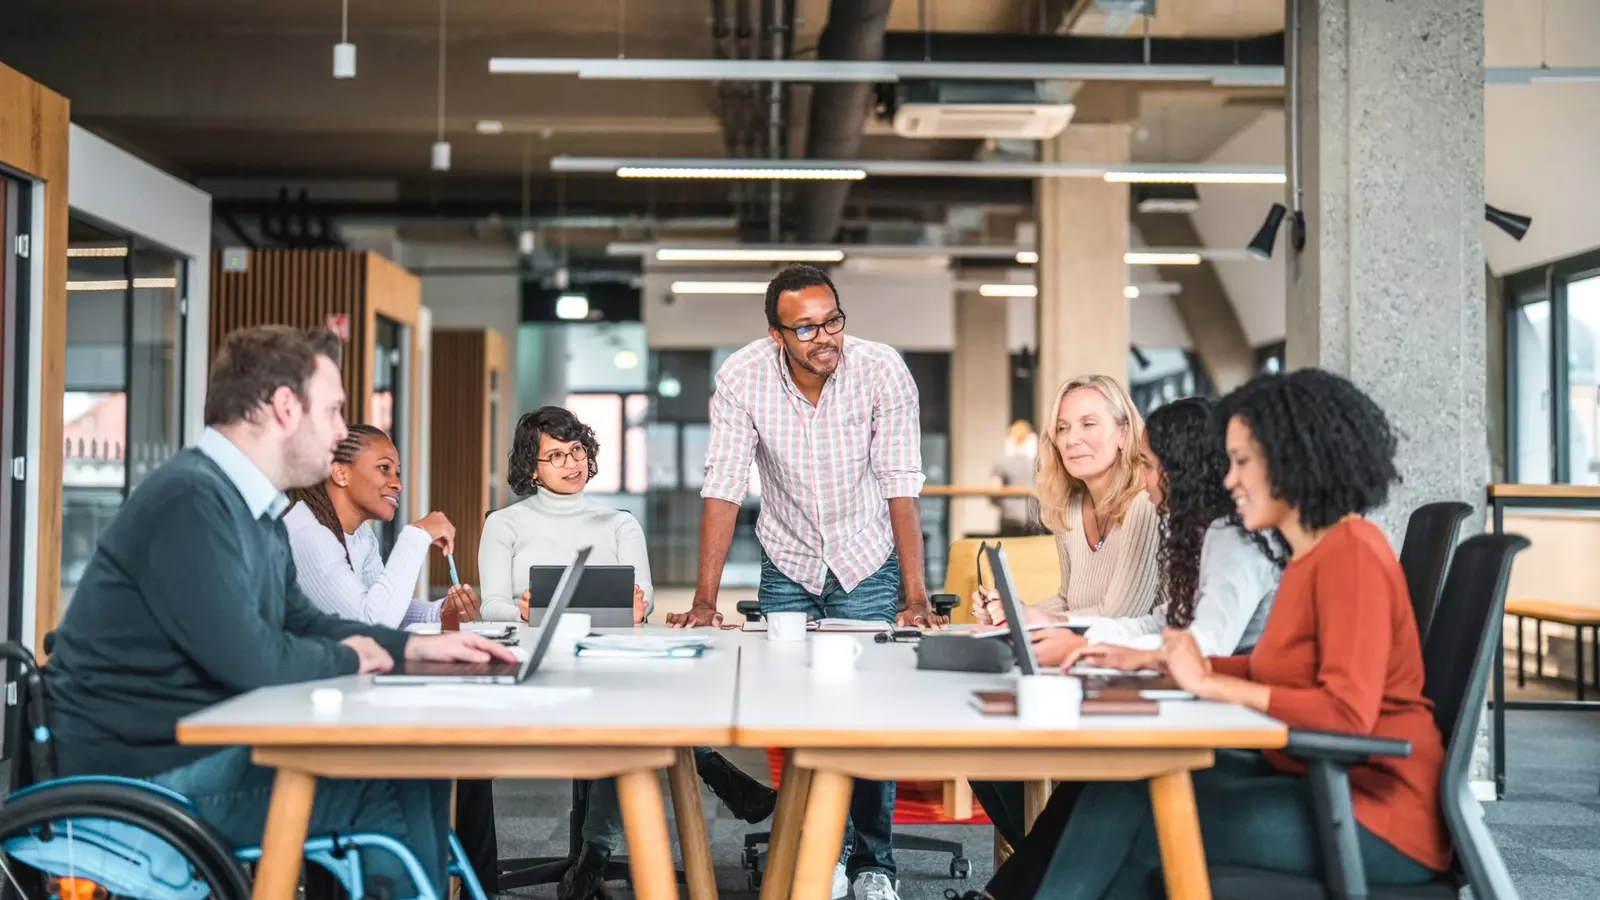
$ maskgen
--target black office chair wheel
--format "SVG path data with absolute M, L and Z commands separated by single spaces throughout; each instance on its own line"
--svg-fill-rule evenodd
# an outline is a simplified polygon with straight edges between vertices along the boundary
M 971 863 L 967 858 L 961 857 L 952 858 L 949 869 L 952 879 L 966 879 L 970 876 L 971 870 Z

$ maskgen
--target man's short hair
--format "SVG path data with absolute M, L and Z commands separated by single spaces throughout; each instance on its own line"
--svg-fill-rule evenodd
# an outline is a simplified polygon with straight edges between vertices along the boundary
M 803 290 L 810 287 L 825 286 L 833 293 L 837 305 L 842 311 L 842 305 L 836 288 L 827 273 L 821 269 L 810 265 L 799 264 L 790 266 L 780 271 L 768 284 L 765 299 L 765 313 L 769 326 L 773 328 L 783 327 L 778 315 L 778 302 L 781 294 Z
M 317 358 L 325 356 L 339 366 L 342 349 L 338 338 L 327 330 L 302 330 L 280 325 L 268 325 L 237 330 L 227 336 L 211 367 L 204 412 L 205 424 L 209 426 L 228 425 L 247 420 L 281 387 L 291 388 L 304 406 L 307 402 L 308 382 L 315 371 Z

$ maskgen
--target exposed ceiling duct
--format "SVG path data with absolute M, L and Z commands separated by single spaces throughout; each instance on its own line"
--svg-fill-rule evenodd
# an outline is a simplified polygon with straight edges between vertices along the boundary
M 858 157 L 873 88 L 867 83 L 829 83 L 815 85 L 812 96 L 806 142 L 806 157 L 814 159 L 848 159 Z M 892 0 L 829 0 L 829 18 L 817 44 L 819 60 L 875 60 L 883 58 L 885 33 Z M 796 241 L 803 243 L 822 243 L 834 240 L 850 189 L 848 182 L 816 182 L 805 185 L 799 198 Z
M 1194 66 L 1283 66 L 1285 57 L 1283 32 L 1244 39 L 1219 38 L 1115 37 L 1084 35 L 1052 35 L 937 32 L 930 34 L 896 31 L 883 34 L 883 59 L 893 61 L 928 60 L 943 62 L 1066 63 L 1075 64 Z

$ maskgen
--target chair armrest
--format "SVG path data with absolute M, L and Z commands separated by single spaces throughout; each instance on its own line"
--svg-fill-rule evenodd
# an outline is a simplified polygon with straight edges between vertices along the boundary
M 745 600 L 736 602 L 736 610 L 739 614 L 743 615 L 746 621 L 751 622 L 761 621 L 762 617 L 760 611 L 759 601 L 755 600 Z
M 1290 729 L 1285 752 L 1303 761 L 1321 761 L 1344 766 L 1360 764 L 1375 756 L 1394 757 L 1409 757 L 1412 745 L 1406 741 L 1357 734 Z
M 960 604 L 961 599 L 958 595 L 950 593 L 936 593 L 929 596 L 930 604 L 935 615 L 949 617 L 954 609 Z

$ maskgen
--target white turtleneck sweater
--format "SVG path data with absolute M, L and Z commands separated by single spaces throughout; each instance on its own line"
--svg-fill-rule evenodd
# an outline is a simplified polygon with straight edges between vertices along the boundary
M 478 561 L 482 618 L 487 621 L 521 621 L 517 603 L 526 588 L 531 565 L 568 565 L 581 547 L 592 546 L 589 565 L 632 565 L 635 583 L 643 590 L 648 612 L 653 606 L 653 591 L 645 539 L 638 521 L 628 513 L 591 502 L 584 494 L 562 495 L 542 489 L 522 501 L 492 513 L 487 520 L 481 538 Z

